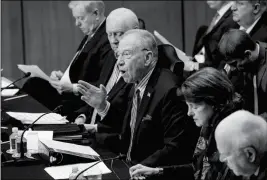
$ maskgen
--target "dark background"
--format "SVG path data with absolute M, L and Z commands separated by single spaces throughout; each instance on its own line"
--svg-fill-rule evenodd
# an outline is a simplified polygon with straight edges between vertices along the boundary
M 71 11 L 68 7 L 69 1 L 1 1 L 1 68 L 5 68 L 1 75 L 11 79 L 15 79 L 22 75 L 21 71 L 17 68 L 17 64 L 37 64 L 43 71 L 49 75 L 52 70 L 60 70 L 64 72 L 73 57 L 77 47 L 82 39 L 83 35 L 79 28 L 75 26 Z M 198 27 L 205 24 L 208 25 L 211 20 L 214 13 L 208 6 L 205 1 L 192 1 L 184 0 L 182 1 L 104 1 L 106 6 L 106 17 L 114 8 L 124 7 L 132 10 L 141 18 L 145 20 L 146 28 L 151 32 L 156 30 L 176 46 L 191 55 L 196 32 Z

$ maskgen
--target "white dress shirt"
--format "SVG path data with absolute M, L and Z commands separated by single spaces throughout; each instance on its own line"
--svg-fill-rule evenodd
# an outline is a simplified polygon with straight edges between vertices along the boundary
M 248 28 L 247 29 L 242 26 L 241 25 L 239 29 L 242 30 L 246 30 L 246 33 L 249 34 L 255 26 L 261 17 L 261 15 L 258 19 L 257 18 L 255 22 L 254 20 L 254 23 Z

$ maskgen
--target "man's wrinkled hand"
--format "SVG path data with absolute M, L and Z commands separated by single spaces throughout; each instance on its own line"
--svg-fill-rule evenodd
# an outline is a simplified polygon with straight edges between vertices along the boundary
M 84 126 L 87 131 L 92 134 L 96 132 L 97 130 L 97 124 L 84 124 Z
M 94 86 L 84 81 L 80 81 L 82 80 L 78 81 L 77 90 L 82 94 L 81 99 L 87 103 L 89 105 L 97 110 L 99 112 L 103 112 L 107 105 L 107 99 L 106 101 L 107 96 L 107 92 L 105 87 L 104 87 L 101 83 L 100 88 Z
M 75 124 L 80 125 L 85 123 L 86 119 L 85 117 L 80 117 L 80 116 L 76 118 L 74 122 Z
M 52 80 L 60 80 L 62 78 L 63 74 L 60 70 L 58 71 L 52 71 L 50 77 Z
M 141 164 L 137 164 L 137 165 L 131 167 L 129 170 L 130 175 L 132 179 L 143 179 L 148 176 L 154 175 L 159 173 L 159 169 L 157 168 L 152 168 L 145 166 Z

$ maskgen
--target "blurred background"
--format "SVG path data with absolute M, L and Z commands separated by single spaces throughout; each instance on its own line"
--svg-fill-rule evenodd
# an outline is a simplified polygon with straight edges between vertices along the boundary
M 84 35 L 76 26 L 71 11 L 68 7 L 69 1 L 24 1 L 1 1 L 1 66 L 4 70 L 1 75 L 14 80 L 22 75 L 21 71 L 17 68 L 17 64 L 37 64 L 43 71 L 49 75 L 52 70 L 60 70 L 64 72 L 74 55 L 76 50 Z M 183 0 L 181 1 L 104 1 L 106 6 L 106 16 L 113 10 L 120 7 L 128 8 L 134 11 L 138 17 L 144 20 L 146 25 L 146 29 L 153 33 L 154 29 L 167 38 L 173 44 L 191 56 L 196 32 L 199 26 L 204 25 L 208 25 L 212 18 L 215 12 L 209 8 L 205 1 L 195 1 Z

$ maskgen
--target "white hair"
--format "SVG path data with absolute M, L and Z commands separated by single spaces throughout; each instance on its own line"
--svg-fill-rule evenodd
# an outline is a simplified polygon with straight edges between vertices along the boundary
M 70 1 L 70 4 L 69 2 L 68 6 L 71 10 L 78 7 L 78 8 L 82 8 L 87 12 L 91 12 L 96 9 L 98 10 L 100 15 L 103 16 L 104 16 L 105 10 L 105 5 L 103 1 Z
M 158 52 L 157 43 L 155 37 L 151 33 L 146 30 L 140 29 L 133 29 L 128 31 L 122 36 L 125 37 L 129 35 L 133 35 L 136 36 L 137 40 L 138 43 L 138 39 L 140 44 L 137 45 L 140 46 L 149 50 L 153 52 L 153 56 L 156 61 L 158 57 Z
M 240 110 L 233 113 L 220 122 L 220 123 L 217 127 L 215 132 L 215 136 L 221 136 L 226 137 L 227 135 L 232 137 L 226 141 L 230 142 L 232 146 L 233 144 L 233 147 L 240 148 L 244 147 L 253 146 L 257 151 L 260 155 L 267 151 L 267 122 L 260 116 L 253 115 L 253 114 L 247 111 L 243 110 Z

